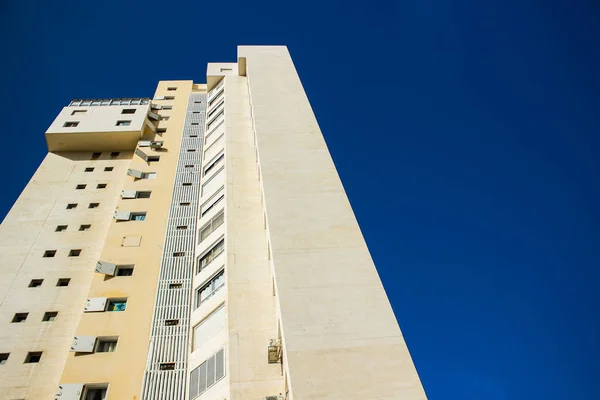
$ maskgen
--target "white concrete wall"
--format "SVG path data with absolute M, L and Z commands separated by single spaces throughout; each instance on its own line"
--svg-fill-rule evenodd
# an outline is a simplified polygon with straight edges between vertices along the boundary
M 72 133 L 111 132 L 118 132 L 141 131 L 150 106 L 146 105 L 99 106 L 79 107 L 64 107 L 45 133 Z M 117 121 L 131 120 L 131 126 L 116 126 Z M 79 122 L 78 126 L 69 128 L 63 125 L 67 122 Z M 133 114 L 122 114 L 122 109 L 134 109 L 137 111 Z M 76 110 L 87 110 L 82 114 L 71 115 Z
M 396 320 L 314 115 L 286 47 L 238 47 L 238 56 L 245 59 L 258 154 L 279 311 L 283 334 L 287 380 L 293 400 L 325 399 L 332 400 L 422 400 L 426 397 Z M 236 205 L 236 199 L 229 198 L 227 204 Z

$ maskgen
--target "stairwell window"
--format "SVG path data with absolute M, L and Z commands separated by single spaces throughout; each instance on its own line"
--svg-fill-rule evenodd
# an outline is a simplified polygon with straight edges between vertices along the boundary
M 224 251 L 224 239 L 222 239 L 216 244 L 207 252 L 201 257 L 199 258 L 198 265 L 198 273 L 204 269 L 219 255 Z
M 219 290 L 225 285 L 224 268 L 208 282 L 196 291 L 196 308 L 198 307 L 205 301 L 211 297 Z

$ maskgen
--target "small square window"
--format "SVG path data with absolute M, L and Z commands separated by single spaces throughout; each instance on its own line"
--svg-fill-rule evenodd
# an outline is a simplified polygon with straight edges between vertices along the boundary
M 16 313 L 13 318 L 12 321 L 12 323 L 20 323 L 25 322 L 28 316 L 28 313 Z
M 125 299 L 111 299 L 113 300 L 109 300 L 108 305 L 106 310 L 110 312 L 117 312 L 124 311 L 126 310 L 126 306 L 127 300 Z
M 135 114 L 136 110 L 137 109 L 123 109 L 121 113 L 122 114 Z
M 134 267 L 132 266 L 119 266 L 117 267 L 116 276 L 132 276 L 133 274 Z
M 61 232 L 66 230 L 68 226 L 69 225 L 58 225 L 55 230 L 55 232 Z
M 169 284 L 169 289 L 177 289 L 182 288 L 182 283 L 173 283 Z
M 0 353 L 0 365 L 5 365 L 9 357 L 10 353 Z
M 73 111 L 72 111 L 71 115 L 79 115 L 84 114 L 88 111 L 86 110 L 75 110 Z
M 86 385 L 83 398 L 92 400 L 101 399 L 101 400 L 106 399 L 107 390 L 107 386 L 99 387 L 88 387 L 88 385 Z
M 175 363 L 162 363 L 159 365 L 159 369 L 164 371 L 169 370 L 174 370 L 175 368 Z
M 151 194 L 151 191 L 140 191 L 136 193 L 136 198 L 150 198 Z
M 96 160 L 100 158 L 101 154 L 100 152 L 95 152 L 97 153 L 92 153 L 91 159 L 94 160 Z
M 167 90 L 169 91 L 173 91 L 177 90 L 177 87 L 168 87 Z
M 96 188 L 99 189 L 103 189 L 107 187 L 107 184 L 103 183 L 104 184 L 98 184 Z
M 185 256 L 185 252 L 174 252 L 173 255 L 173 257 L 183 257 Z
M 48 258 L 54 257 L 56 253 L 56 250 L 46 250 L 44 253 L 43 257 Z
M 108 172 L 113 171 L 114 167 L 105 167 L 104 170 L 106 172 Z
M 80 225 L 79 230 L 80 231 L 86 231 L 90 230 L 91 226 L 90 224 L 83 224 L 85 225 Z
M 96 350 L 97 353 L 108 352 L 114 352 L 116 351 L 117 343 L 117 339 L 115 338 L 99 338 L 98 341 L 97 345 Z
M 42 285 L 43 281 L 43 279 L 32 279 L 29 285 L 27 286 L 31 288 L 40 287 Z
M 76 186 L 76 190 L 82 190 L 86 188 L 86 184 L 79 184 Z
M 80 255 L 81 251 L 81 249 L 71 249 L 69 253 L 69 257 L 78 257 Z
M 73 209 L 77 207 L 77 203 L 71 203 L 67 204 L 66 210 L 67 209 Z
M 179 230 L 187 230 L 188 228 L 188 226 L 177 226 L 176 229 Z
M 79 124 L 79 122 L 75 122 L 74 121 L 70 122 L 65 122 L 63 126 L 64 127 L 77 127 Z
M 131 124 L 131 120 L 121 120 L 116 122 L 116 126 L 130 126 Z
M 168 319 L 170 320 L 165 320 L 165 325 L 168 326 L 175 326 L 179 324 L 179 320 L 175 319 Z
M 99 203 L 90 203 L 88 207 L 88 208 L 93 209 L 93 208 L 97 208 L 99 207 Z
M 166 133 L 167 129 L 165 128 L 157 128 L 156 132 L 160 134 L 162 133 Z
M 94 171 L 94 167 L 87 167 L 86 169 L 85 167 L 85 172 L 92 172 Z
M 182 202 L 181 201 L 180 206 L 188 206 L 191 204 L 188 202 Z
M 58 279 L 56 286 L 59 287 L 65 287 L 69 285 L 71 279 L 69 278 L 62 278 Z
M 158 162 L 160 160 L 160 156 L 148 156 L 147 158 L 147 162 Z
M 141 221 L 145 220 L 146 216 L 146 212 L 137 212 L 135 213 L 131 213 L 130 216 L 130 220 L 133 221 Z
M 165 95 L 164 100 L 173 100 L 176 98 L 173 96 L 166 96 Z
M 25 360 L 24 363 L 39 363 L 40 360 L 42 355 L 42 352 L 29 352 L 27 355 Z
M 58 314 L 58 312 L 45 312 L 43 317 L 42 322 L 50 322 L 55 321 L 56 318 Z
M 118 157 L 120 154 L 120 152 L 111 152 L 110 156 L 113 157 Z

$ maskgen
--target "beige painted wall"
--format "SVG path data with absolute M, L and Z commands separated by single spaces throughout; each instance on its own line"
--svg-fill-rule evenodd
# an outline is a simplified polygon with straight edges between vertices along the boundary
M 159 127 L 166 127 L 168 131 L 161 136 L 147 135 L 144 140 L 164 140 L 163 151 L 153 151 L 146 147 L 142 149 L 146 154 L 160 155 L 160 161 L 148 164 L 137 156 L 133 157 L 130 168 L 157 173 L 156 180 L 135 180 L 129 176 L 124 178 L 123 190 L 152 190 L 151 199 L 119 199 L 115 209 L 129 211 L 147 211 L 146 221 L 111 222 L 106 241 L 99 258 L 104 261 L 120 264 L 135 264 L 134 276 L 107 278 L 101 274 L 94 274 L 88 297 L 128 297 L 127 307 L 125 312 L 84 313 L 76 331 L 76 335 L 107 336 L 119 336 L 117 352 L 80 355 L 70 354 L 60 383 L 109 383 L 108 399 L 139 399 L 147 356 L 158 274 L 160 266 L 167 220 L 187 103 L 192 87 L 192 81 L 160 81 L 155 96 L 175 96 L 175 100 L 153 101 L 158 104 L 173 105 L 173 110 L 158 113 L 171 116 L 170 121 L 161 121 Z M 137 247 L 121 247 L 124 236 L 142 236 L 141 245 Z M 167 91 L 167 87 L 177 86 L 177 91 Z
M 58 389 L 58 383 L 94 272 L 94 267 L 106 235 L 132 153 L 122 153 L 117 157 L 110 157 L 109 153 L 103 153 L 99 160 L 91 160 L 91 153 L 48 153 L 44 160 L 0 226 L 0 353 L 10 352 L 10 356 L 6 364 L 0 366 L 0 399 L 51 399 Z M 44 351 L 38 364 L 23 364 L 28 351 Z M 10 321 L 16 312 L 29 312 L 26 322 L 14 324 Z M 41 322 L 44 312 L 58 311 L 57 319 L 52 322 Z M 72 279 L 67 287 L 55 287 L 59 277 Z M 41 287 L 29 288 L 30 279 L 44 279 Z M 44 250 L 58 250 L 55 258 L 43 258 Z M 70 249 L 82 249 L 80 257 L 67 257 Z M 91 224 L 90 231 L 78 231 L 81 224 Z M 57 225 L 68 225 L 66 232 L 55 232 Z M 107 189 L 94 189 L 98 183 L 107 183 Z M 86 190 L 75 190 L 76 184 L 87 184 Z M 66 210 L 67 203 L 78 203 L 77 208 Z M 88 205 L 93 202 L 100 203 L 98 208 L 89 209 Z M 94 172 L 84 172 L 86 167 L 94 167 Z M 113 167 L 113 171 L 105 172 L 104 167 Z
M 244 57 L 249 84 L 268 227 L 270 237 L 279 310 L 283 332 L 288 383 L 294 400 L 323 399 L 355 400 L 371 398 L 383 399 L 422 400 L 426 397 L 398 325 L 311 108 L 287 49 L 281 46 L 263 47 L 238 47 L 238 57 Z

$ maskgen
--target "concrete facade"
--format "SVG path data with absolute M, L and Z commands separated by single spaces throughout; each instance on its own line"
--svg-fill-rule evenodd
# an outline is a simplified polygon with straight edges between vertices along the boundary
M 370 399 L 425 400 L 426 396 L 359 227 L 286 46 L 240 46 L 236 63 L 209 63 L 206 85 L 185 81 L 160 81 L 153 99 L 76 100 L 64 108 L 45 134 L 50 151 L 0 227 L 0 397 L 11 400 L 53 398 L 64 400 L 98 399 L 191 400 L 262 400 Z M 189 280 L 164 279 L 174 264 L 191 272 Z M 191 208 L 197 216 L 192 224 L 184 211 Z M 123 127 L 116 123 L 126 116 L 133 122 Z M 60 279 L 70 279 L 67 286 L 55 286 Z M 183 240 L 194 254 L 181 251 Z M 181 311 L 181 295 L 189 300 Z M 197 197 L 185 195 L 188 186 Z

